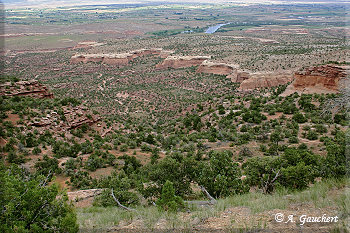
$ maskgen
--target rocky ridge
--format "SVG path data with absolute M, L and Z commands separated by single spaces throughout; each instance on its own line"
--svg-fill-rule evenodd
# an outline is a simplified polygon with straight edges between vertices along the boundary
M 167 56 L 174 52 L 172 51 L 167 51 L 160 48 L 157 48 L 153 49 L 143 49 L 131 51 L 131 52 L 115 54 L 77 54 L 71 57 L 71 60 L 70 60 L 72 64 L 76 64 L 81 62 L 85 63 L 92 62 L 101 62 L 107 64 L 113 65 L 124 66 L 134 59 L 141 56 L 152 55 L 156 55 L 161 57 L 162 58 L 169 57 Z
M 290 84 L 287 88 L 284 93 L 280 94 L 283 96 L 286 96 L 296 92 L 300 94 L 305 93 L 303 94 L 318 93 L 338 93 L 340 86 L 340 80 L 347 76 L 347 70 L 349 70 L 349 66 L 343 66 L 333 65 L 327 64 L 329 65 L 324 65 L 312 67 L 307 68 L 294 74 L 294 82 Z
M 210 56 L 169 56 L 161 63 L 156 65 L 156 69 L 161 69 L 174 68 L 174 69 L 191 67 L 192 66 L 196 66 L 200 65 L 205 61 L 211 58 Z
M 251 91 L 255 89 L 264 88 L 268 88 L 272 87 L 286 84 L 292 81 L 293 79 L 293 73 L 290 71 L 285 71 L 281 72 L 264 72 L 246 73 L 244 74 L 244 78 L 240 85 L 239 90 L 242 91 Z
M 233 73 L 236 72 L 239 66 L 237 65 L 228 64 L 224 63 L 217 63 L 206 60 L 200 64 L 200 65 L 197 70 L 197 72 L 202 73 L 209 73 L 221 75 L 228 75 Z
M 53 98 L 53 94 L 49 91 L 47 87 L 41 84 L 36 80 L 29 80 L 29 81 L 7 82 L 0 84 L 0 96 L 30 96 L 36 98 Z

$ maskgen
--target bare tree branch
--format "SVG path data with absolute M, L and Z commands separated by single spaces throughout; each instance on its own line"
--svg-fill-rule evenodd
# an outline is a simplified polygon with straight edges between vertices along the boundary
M 206 189 L 202 186 L 200 186 L 201 190 L 206 196 L 210 201 L 186 201 L 187 204 L 197 205 L 200 206 L 209 205 L 213 205 L 217 203 L 216 199 L 212 197 Z
M 44 181 L 40 183 L 39 186 L 42 187 L 46 186 L 47 183 L 51 175 L 51 170 L 49 170 L 49 173 L 45 179 L 46 180 L 42 180 Z
M 126 210 L 131 211 L 135 211 L 135 209 L 129 208 L 121 204 L 115 196 L 113 191 L 113 187 L 111 190 L 111 194 L 113 198 L 118 205 L 120 207 Z
M 215 198 L 212 197 L 209 193 L 204 187 L 205 186 L 200 186 L 201 190 L 214 205 L 216 202 L 217 202 Z

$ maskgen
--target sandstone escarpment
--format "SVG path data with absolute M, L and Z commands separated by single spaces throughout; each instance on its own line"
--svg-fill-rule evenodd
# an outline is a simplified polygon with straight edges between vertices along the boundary
M 295 92 L 308 94 L 313 93 L 337 93 L 339 90 L 339 81 L 347 75 L 345 71 L 350 68 L 346 66 L 326 65 L 318 66 L 307 68 L 302 71 L 294 73 L 294 82 L 288 86 L 286 90 L 281 96 L 285 96 L 291 94 Z
M 188 67 L 201 65 L 203 61 L 210 59 L 210 56 L 169 56 L 161 63 L 156 65 L 157 70 L 158 69 L 162 69 L 173 68 L 175 69 L 180 68 L 184 68 Z
M 294 78 L 295 76 L 295 81 L 293 82 L 293 86 L 298 89 L 308 87 L 318 86 L 322 88 L 333 90 L 338 90 L 338 85 L 339 79 L 346 76 L 346 67 L 326 65 L 323 66 L 313 67 L 300 72 L 295 73 Z
M 4 83 L 0 85 L 0 95 L 3 96 L 30 96 L 36 98 L 53 98 L 53 94 L 49 91 L 47 87 L 41 84 L 36 80 L 32 80 L 28 81 L 21 81 L 13 83 L 9 82 Z
M 227 75 L 232 74 L 232 73 L 237 71 L 238 65 L 234 65 L 223 63 L 219 63 L 211 62 L 206 60 L 204 61 L 203 61 L 201 65 L 198 67 L 197 72 L 202 73 L 209 73 L 223 75 Z
M 174 51 L 170 51 L 164 50 L 160 48 L 156 48 L 154 49 L 143 49 L 132 51 L 127 53 L 109 54 L 78 54 L 71 57 L 71 63 L 76 64 L 81 62 L 85 63 L 92 62 L 101 62 L 107 64 L 120 66 L 124 66 L 128 64 L 129 62 L 138 57 L 150 55 L 156 55 L 162 57 L 160 58 L 164 58 L 170 55 Z
M 104 43 L 100 43 L 93 41 L 83 41 L 85 42 L 80 42 L 75 46 L 72 48 L 75 49 L 88 48 L 100 46 L 105 44 Z
M 251 74 L 247 71 L 237 70 L 235 71 L 229 75 L 228 74 L 227 78 L 231 79 L 231 82 L 238 83 L 242 83 L 244 80 L 249 79 L 250 75 Z
M 249 78 L 242 81 L 241 86 L 240 84 L 239 90 L 244 91 L 250 91 L 255 89 L 266 88 L 287 84 L 287 83 L 292 81 L 293 80 L 293 76 L 292 72 L 285 71 L 280 73 L 274 72 L 258 72 L 249 74 Z

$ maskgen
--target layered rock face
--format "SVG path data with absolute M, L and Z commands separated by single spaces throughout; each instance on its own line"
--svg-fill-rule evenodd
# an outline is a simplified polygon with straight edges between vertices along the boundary
M 346 72 L 349 68 L 349 66 L 325 65 L 321 65 L 323 66 L 318 66 L 307 68 L 305 70 L 298 72 L 294 73 L 294 82 L 288 86 L 286 90 L 282 95 L 285 96 L 291 94 L 295 92 L 308 94 L 315 93 L 337 93 L 339 90 L 339 81 L 347 75 Z
M 327 89 L 332 90 L 338 90 L 338 85 L 339 79 L 346 76 L 346 67 L 326 65 L 323 66 L 313 67 L 300 72 L 295 73 L 294 78 L 295 76 L 295 80 L 292 85 L 297 89 L 316 86 Z
M 204 73 L 209 73 L 221 75 L 227 75 L 232 74 L 232 73 L 237 71 L 238 67 L 237 65 L 232 65 L 224 63 L 216 63 L 205 60 L 206 61 L 203 61 L 201 65 L 198 67 L 197 72 Z
M 204 61 L 210 59 L 210 56 L 169 56 L 161 63 L 156 65 L 156 68 L 158 69 L 162 69 L 173 68 L 175 69 L 179 68 L 183 68 L 201 65 L 203 62 Z
M 81 54 L 75 55 L 71 57 L 71 63 L 76 64 L 81 62 L 85 63 L 92 62 L 100 62 L 113 65 L 127 65 L 128 63 L 131 59 L 132 55 L 127 53 L 123 54 L 87 54 L 85 55 Z
M 93 41 L 83 41 L 85 42 L 80 42 L 74 47 L 72 48 L 74 49 L 89 48 L 99 46 L 104 45 L 104 43 L 100 43 Z
M 280 73 L 274 72 L 258 72 L 249 74 L 249 78 L 242 81 L 241 86 L 240 84 L 239 90 L 244 91 L 250 91 L 255 89 L 266 88 L 287 84 L 287 83 L 292 81 L 293 80 L 293 76 L 292 72 L 285 71 Z
M 137 57 L 143 56 L 152 55 L 160 56 L 161 58 L 165 58 L 169 56 L 170 54 L 174 53 L 174 51 L 168 50 L 164 50 L 161 48 L 156 48 L 152 49 L 143 49 L 132 51 L 129 53 L 132 54 L 132 59 L 136 58 Z
M 53 94 L 49 91 L 47 87 L 41 84 L 36 80 L 32 80 L 28 81 L 21 81 L 13 83 L 9 82 L 4 83 L 0 85 L 0 95 L 3 96 L 30 96 L 36 98 L 53 98 Z
M 250 75 L 249 71 L 235 70 L 237 71 L 235 71 L 229 75 L 228 74 L 227 78 L 231 79 L 232 82 L 237 83 L 242 83 L 244 80 L 249 79 Z
M 163 58 L 167 57 L 170 54 L 174 52 L 172 51 L 167 51 L 160 48 L 155 48 L 157 49 L 143 49 L 132 51 L 127 53 L 113 54 L 78 54 L 71 57 L 71 63 L 76 64 L 81 62 L 85 63 L 92 62 L 101 62 L 107 64 L 113 65 L 124 66 L 134 59 L 141 56 L 151 55 L 155 55 L 159 56 Z
M 43 129 L 53 128 L 57 131 L 66 131 L 72 129 L 77 128 L 85 124 L 91 125 L 95 123 L 101 119 L 98 115 L 94 115 L 87 107 L 80 105 L 75 107 L 69 106 L 63 106 L 62 108 L 64 112 L 65 121 L 60 121 L 61 116 L 56 112 L 52 111 L 45 116 L 35 120 L 28 125 L 42 128 Z
M 93 124 L 100 120 L 100 117 L 92 114 L 87 108 L 83 106 L 69 107 L 64 106 L 63 109 L 67 124 L 69 129 L 72 129 L 77 128 L 84 124 L 92 125 Z

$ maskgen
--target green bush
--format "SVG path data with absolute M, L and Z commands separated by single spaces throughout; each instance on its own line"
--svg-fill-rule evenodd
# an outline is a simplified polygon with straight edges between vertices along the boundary
M 54 174 L 54 173 L 59 174 L 61 173 L 61 169 L 58 166 L 58 160 L 55 158 L 50 158 L 46 155 L 44 155 L 42 160 L 39 159 L 37 163 L 36 163 L 34 167 L 36 168 L 38 173 L 44 175 L 48 175 L 49 173 Z
M 35 176 L 29 174 L 15 166 L 7 169 L 0 163 L 0 205 L 2 208 L 0 215 L 0 232 L 78 232 L 79 228 L 76 222 L 76 214 L 73 207 L 68 204 L 68 199 L 65 193 L 60 192 L 56 185 L 48 185 L 49 180 L 42 176 Z
M 167 180 L 162 188 L 162 191 L 161 196 L 157 201 L 156 203 L 159 209 L 162 210 L 168 211 L 175 212 L 184 207 L 184 202 L 181 197 L 175 195 L 175 190 L 173 185 L 172 182 L 171 182 Z
M 317 132 L 313 130 L 309 130 L 307 134 L 306 133 L 306 138 L 309 140 L 317 140 L 318 138 L 318 133 Z
M 302 113 L 298 112 L 294 114 L 292 118 L 292 119 L 298 123 L 303 123 L 307 122 L 307 119 L 306 118 Z
M 122 204 L 126 206 L 134 205 L 138 205 L 140 203 L 137 194 L 126 190 L 115 190 L 114 188 L 113 192 L 117 200 Z M 101 194 L 95 197 L 93 204 L 95 206 L 101 206 L 105 207 L 110 206 L 118 206 L 118 205 L 111 195 L 111 189 L 108 188 L 103 190 Z
M 244 185 L 241 179 L 241 171 L 237 163 L 234 162 L 232 158 L 233 154 L 229 151 L 225 151 L 221 152 L 217 151 L 211 151 L 209 154 L 209 161 L 202 161 L 197 171 L 196 179 L 199 184 L 205 187 L 210 194 L 215 197 L 223 197 L 247 192 L 250 189 L 245 185 Z

